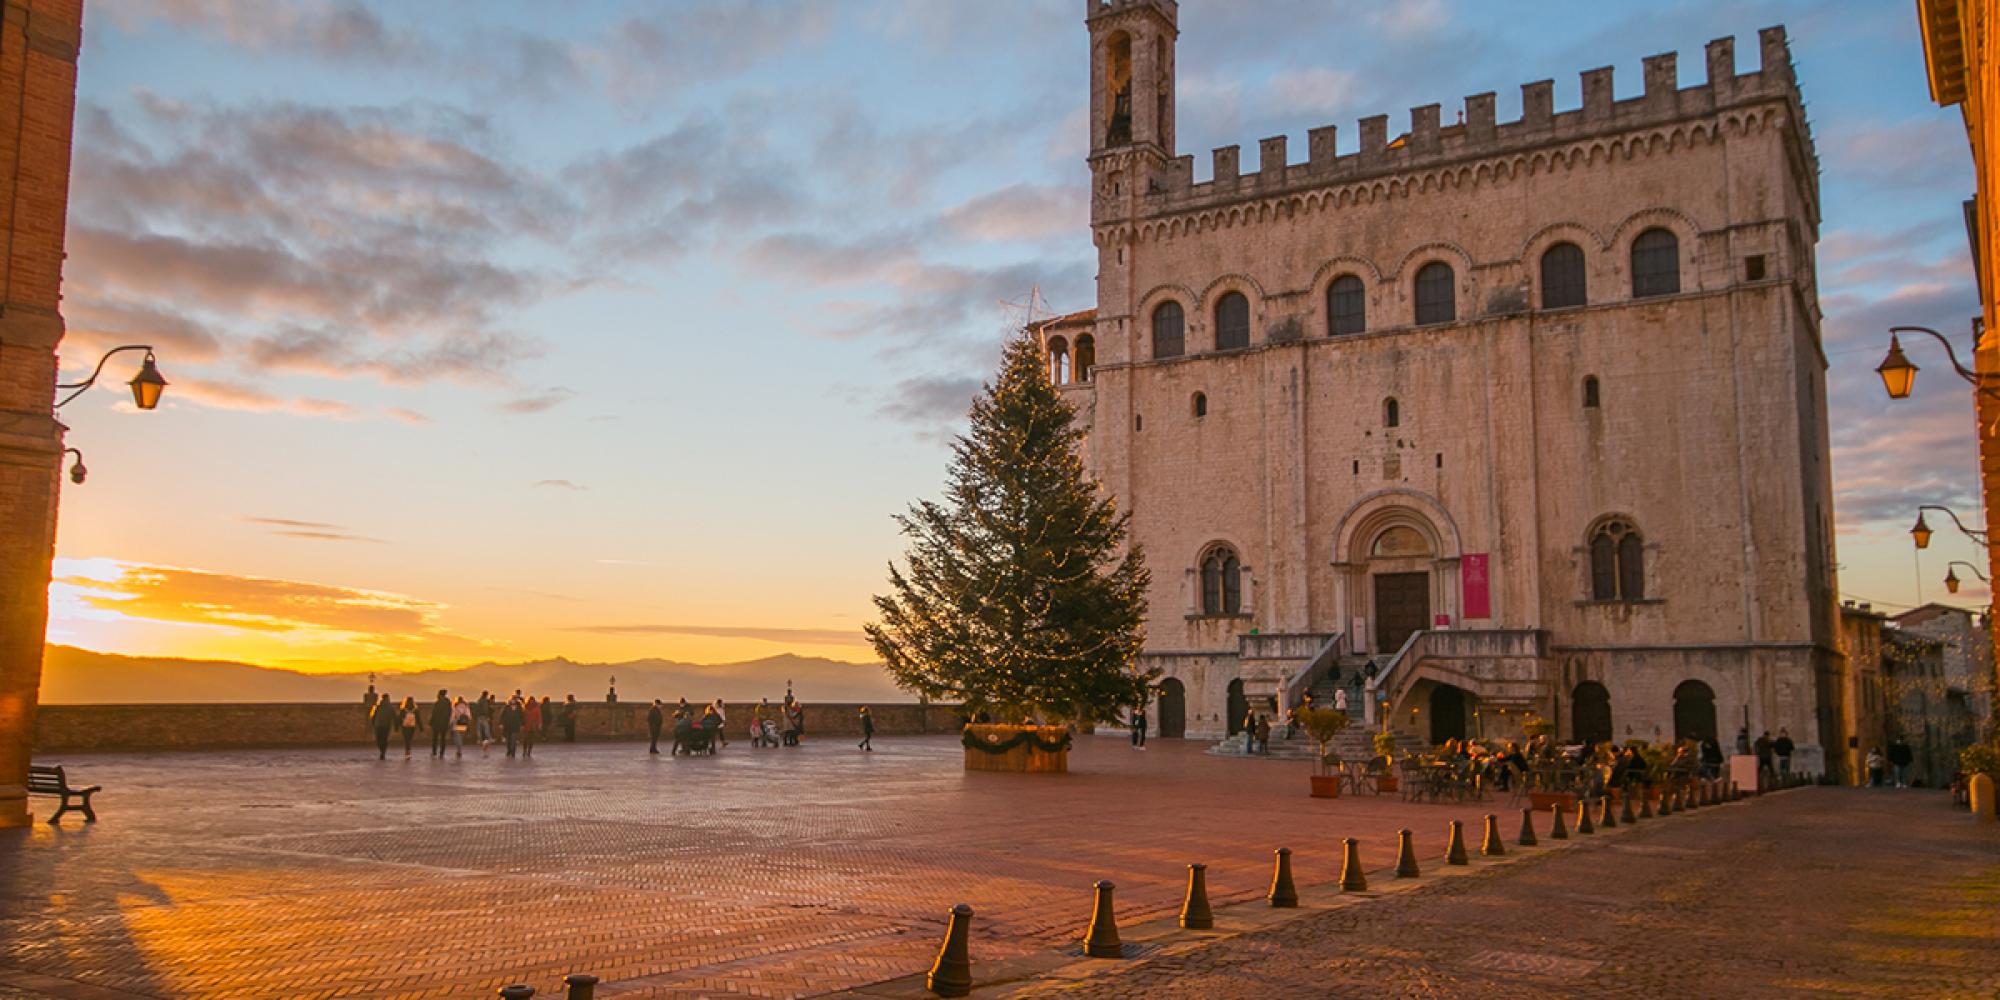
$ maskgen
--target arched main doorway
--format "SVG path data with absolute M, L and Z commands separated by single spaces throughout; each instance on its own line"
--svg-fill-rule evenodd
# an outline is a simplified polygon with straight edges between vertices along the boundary
M 1162 682 L 1157 707 L 1158 735 L 1163 738 L 1182 738 L 1185 734 L 1185 687 L 1179 679 L 1168 678 Z
M 1448 740 L 1462 740 L 1466 738 L 1467 696 L 1463 689 L 1451 685 L 1437 684 L 1432 687 L 1429 699 L 1430 723 L 1430 740 L 1433 745 L 1441 744 Z
M 1608 688 L 1596 681 L 1584 681 L 1577 685 L 1572 694 L 1572 735 L 1575 742 L 1589 744 L 1612 741 L 1613 736 L 1613 722 Z
M 1243 681 L 1239 678 L 1231 681 L 1227 688 L 1226 711 L 1226 731 L 1228 735 L 1234 735 L 1242 730 L 1244 719 L 1249 709 L 1248 701 L 1244 694 Z
M 1409 568 L 1426 564 L 1433 552 L 1430 542 L 1421 532 L 1407 525 L 1398 524 L 1381 531 L 1370 544 L 1369 557 L 1374 599 L 1376 646 L 1378 653 L 1398 652 L 1412 634 L 1430 626 L 1430 573 Z
M 1702 681 L 1690 679 L 1675 687 L 1673 714 L 1675 740 L 1718 737 L 1714 690 Z

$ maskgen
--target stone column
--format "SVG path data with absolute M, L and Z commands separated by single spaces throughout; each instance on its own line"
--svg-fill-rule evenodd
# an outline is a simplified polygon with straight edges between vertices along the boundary
M 31 819 L 25 791 L 41 673 L 64 430 L 53 416 L 56 352 L 64 328 L 58 311 L 82 0 L 5 0 L 0 10 L 0 226 L 5 228 L 4 256 L 0 256 L 0 527 L 0 694 L 0 827 L 26 825 Z

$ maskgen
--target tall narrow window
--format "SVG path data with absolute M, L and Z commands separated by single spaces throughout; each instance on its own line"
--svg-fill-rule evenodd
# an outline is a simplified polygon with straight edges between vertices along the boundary
M 1207 416 L 1208 404 L 1204 393 L 1198 392 L 1192 396 L 1191 409 L 1192 415 L 1198 418 Z
M 1066 340 L 1061 337 L 1051 337 L 1047 342 L 1047 353 L 1049 368 L 1049 377 L 1052 384 L 1059 386 L 1066 384 L 1069 380 L 1071 372 L 1071 361 Z
M 1215 306 L 1216 350 L 1228 350 L 1248 347 L 1250 342 L 1250 313 L 1248 300 L 1242 293 L 1232 291 L 1224 294 Z
M 1107 43 L 1105 66 L 1105 97 L 1109 115 L 1106 126 L 1105 145 L 1112 146 L 1126 144 L 1132 142 L 1132 66 L 1131 37 L 1122 31 L 1111 37 Z
M 1225 546 L 1219 546 L 1210 550 L 1203 559 L 1200 572 L 1202 585 L 1202 613 L 1206 615 L 1235 615 L 1241 612 L 1241 572 L 1239 559 L 1233 550 Z
M 1383 410 L 1383 423 L 1386 428 L 1394 428 L 1400 425 L 1400 409 L 1398 401 L 1391 396 L 1385 400 Z
M 1622 520 L 1612 520 L 1601 524 L 1593 534 L 1589 547 L 1591 563 L 1592 596 L 1594 600 L 1636 602 L 1644 599 L 1643 540 L 1632 524 Z
M 1585 377 L 1583 384 L 1583 407 L 1592 409 L 1600 407 L 1600 388 L 1598 378 L 1594 375 Z
M 1094 336 L 1090 334 L 1081 334 L 1076 339 L 1074 348 L 1075 356 L 1073 368 L 1076 380 L 1080 382 L 1090 382 L 1095 364 Z
M 1179 302 L 1167 301 L 1156 307 L 1152 316 L 1153 358 L 1177 357 L 1184 353 L 1184 312 Z
M 1542 296 L 1542 307 L 1551 309 L 1585 305 L 1587 300 L 1584 253 L 1575 243 L 1563 242 L 1550 247 L 1542 256 L 1540 265 Z
M 1341 335 L 1365 332 L 1365 294 L 1363 282 L 1356 275 L 1344 275 L 1337 278 L 1328 286 L 1327 297 L 1328 331 L 1330 335 Z
M 1631 248 L 1632 294 L 1636 298 L 1676 294 L 1680 291 L 1680 266 L 1677 237 L 1671 232 L 1661 227 L 1642 232 L 1634 241 Z
M 1455 321 L 1455 280 L 1452 268 L 1443 261 L 1434 261 L 1425 265 L 1417 272 L 1415 280 L 1415 322 L 1420 325 L 1447 323 Z

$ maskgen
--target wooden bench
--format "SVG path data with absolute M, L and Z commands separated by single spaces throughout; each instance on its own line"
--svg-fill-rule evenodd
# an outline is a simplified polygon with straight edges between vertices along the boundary
M 56 825 L 65 813 L 74 809 L 83 813 L 87 822 L 95 822 L 96 818 L 90 802 L 91 795 L 100 790 L 100 786 L 74 787 L 69 784 L 63 766 L 30 765 L 27 787 L 29 793 L 60 796 L 60 808 L 47 821 Z

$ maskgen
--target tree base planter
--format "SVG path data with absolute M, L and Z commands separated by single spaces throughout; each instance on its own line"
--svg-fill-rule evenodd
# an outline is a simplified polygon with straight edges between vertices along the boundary
M 974 724 L 966 727 L 962 736 L 965 770 L 1040 773 L 1067 773 L 1067 753 L 1072 741 L 1068 727 L 994 724 Z
M 1340 775 L 1314 775 L 1310 777 L 1311 789 L 1311 797 L 1320 798 L 1338 798 L 1340 790 Z
M 1530 791 L 1529 796 L 1531 807 L 1538 812 L 1545 811 L 1553 807 L 1560 807 L 1566 811 L 1574 808 L 1576 803 L 1576 794 L 1567 792 Z
M 1376 785 L 1378 793 L 1387 794 L 1399 793 L 1400 787 L 1399 776 L 1386 772 L 1377 776 Z

